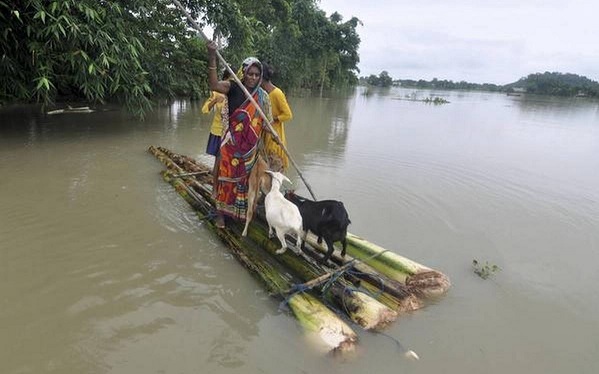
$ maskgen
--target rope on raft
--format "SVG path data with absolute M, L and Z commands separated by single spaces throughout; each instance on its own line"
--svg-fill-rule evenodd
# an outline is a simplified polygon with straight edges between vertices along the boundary
M 350 270 L 354 263 L 359 262 L 365 263 L 365 261 L 370 260 L 379 256 L 390 250 L 384 250 L 371 256 L 364 260 L 355 259 L 355 258 L 346 263 L 337 269 L 326 273 L 309 281 L 299 284 L 294 284 L 290 289 L 285 292 L 286 296 L 280 304 L 280 308 L 283 309 L 291 298 L 296 295 L 310 290 L 323 284 L 322 292 L 324 292 L 341 276 L 346 273 L 350 274 L 355 273 Z M 368 293 L 353 287 L 346 287 L 346 290 Z
M 279 306 L 279 309 L 285 309 L 290 299 L 297 294 L 308 291 L 324 283 L 321 292 L 324 292 L 336 282 L 338 278 L 345 274 L 354 275 L 358 275 L 364 273 L 356 270 L 351 270 L 351 268 L 355 262 L 363 262 L 380 256 L 390 250 L 386 250 L 371 256 L 363 261 L 357 259 L 353 259 L 336 270 L 324 274 L 318 277 L 301 284 L 295 284 L 286 292 L 286 296 Z M 345 296 L 347 292 L 360 292 L 372 297 L 376 297 L 382 293 L 384 287 L 382 277 L 378 277 L 380 280 L 379 292 L 373 294 L 372 292 L 352 286 L 344 286 L 343 295 Z M 345 312 L 349 312 L 349 309 L 346 303 L 346 298 L 342 297 L 341 302 Z M 330 308 L 337 310 L 337 308 L 333 305 L 326 303 Z
M 355 258 L 334 271 L 329 272 L 304 283 L 299 284 L 295 284 L 287 291 L 287 295 L 284 300 L 280 303 L 279 308 L 284 309 L 287 305 L 290 298 L 300 293 L 308 291 L 324 283 L 321 291 L 324 292 L 340 277 L 345 273 L 352 274 L 358 274 L 362 272 L 349 270 L 355 262 L 360 262 L 365 263 L 365 260 L 359 260 Z M 407 348 L 396 338 L 388 334 L 378 331 L 377 333 L 391 340 L 396 344 L 398 351 L 402 353 L 407 359 L 419 360 L 419 356 L 412 350 Z M 353 287 L 346 286 L 343 292 L 343 296 L 347 291 L 352 292 L 361 292 L 370 296 L 370 292 Z M 366 261 L 377 257 L 390 250 L 385 250 L 367 258 Z M 342 298 L 343 307 L 347 313 L 348 312 L 348 308 L 345 302 L 345 298 Z M 334 306 L 327 304 L 327 305 L 335 310 Z M 380 287 L 382 292 L 382 287 Z

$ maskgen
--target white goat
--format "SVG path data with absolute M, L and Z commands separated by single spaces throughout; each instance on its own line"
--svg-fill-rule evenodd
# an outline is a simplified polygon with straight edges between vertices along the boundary
M 285 238 L 285 234 L 290 233 L 295 233 L 297 237 L 296 247 L 300 248 L 302 240 L 302 218 L 297 206 L 285 198 L 279 190 L 281 185 L 284 180 L 291 182 L 287 177 L 279 172 L 274 172 L 267 170 L 266 172 L 272 176 L 271 189 L 265 198 L 265 213 L 269 228 L 269 237 L 272 237 L 272 233 L 273 227 L 282 247 L 275 252 L 280 255 L 285 252 L 287 248 L 287 244 Z

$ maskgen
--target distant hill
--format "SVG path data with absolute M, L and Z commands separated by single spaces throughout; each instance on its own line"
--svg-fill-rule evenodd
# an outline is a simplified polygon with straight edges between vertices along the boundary
M 442 80 L 434 79 L 430 81 L 420 80 L 399 79 L 393 81 L 394 85 L 399 85 L 403 87 L 426 88 L 480 90 L 502 92 L 522 92 L 538 94 L 565 96 L 576 96 L 599 97 L 599 83 L 582 76 L 569 73 L 549 72 L 532 74 L 522 78 L 515 82 L 504 85 L 498 85 L 486 83 L 482 84 L 471 83 L 463 81 L 458 82 L 454 82 L 450 80 Z

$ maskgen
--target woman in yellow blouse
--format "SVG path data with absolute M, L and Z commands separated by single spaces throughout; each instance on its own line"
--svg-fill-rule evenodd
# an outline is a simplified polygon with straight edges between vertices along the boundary
M 228 99 L 226 95 L 216 91 L 211 91 L 211 95 L 205 102 L 202 107 L 202 113 L 207 114 L 213 110 L 214 114 L 210 129 L 210 132 L 206 148 L 206 153 L 216 157 L 212 172 L 214 187 L 216 184 L 218 175 L 219 153 L 222 136 L 224 132 L 224 127 L 223 118 L 228 118 Z M 224 70 L 222 78 L 224 80 L 228 79 L 230 75 L 227 69 Z M 213 189 L 213 194 L 216 194 L 216 189 Z
M 202 113 L 207 114 L 213 111 L 214 115 L 212 122 L 208 141 L 206 149 L 206 153 L 217 157 L 224 129 L 223 120 L 223 110 L 227 110 L 228 105 L 227 96 L 217 91 L 211 91 L 211 95 L 204 103 L 202 107 Z M 222 80 L 228 79 L 230 75 L 226 68 L 222 76 Z M 226 113 L 224 117 L 227 117 Z
M 273 120 L 272 126 L 277 133 L 282 143 L 287 146 L 284 126 L 284 122 L 291 120 L 293 115 L 283 91 L 272 83 L 271 80 L 274 70 L 270 65 L 263 63 L 263 76 L 262 87 L 269 95 L 272 110 Z M 266 153 L 269 158 L 269 166 L 275 171 L 286 171 L 289 164 L 288 158 L 284 151 L 276 142 L 272 136 L 268 131 L 263 131 L 264 142 L 264 146 Z M 280 170 L 276 170 L 278 165 L 280 165 Z
M 210 97 L 205 102 L 202 107 L 202 113 L 207 114 L 213 111 L 214 113 L 206 149 L 206 153 L 215 156 L 217 155 L 220 145 L 221 137 L 223 132 L 222 113 L 223 106 L 226 105 L 226 96 L 213 90 Z

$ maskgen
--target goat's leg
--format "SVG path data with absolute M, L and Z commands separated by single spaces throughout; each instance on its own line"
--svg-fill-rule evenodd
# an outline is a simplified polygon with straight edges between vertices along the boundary
M 248 210 L 246 215 L 245 226 L 242 235 L 243 237 L 247 236 L 247 232 L 249 224 L 253 218 L 254 213 L 257 203 L 257 199 L 258 193 L 254 190 L 260 187 L 258 186 L 254 186 L 254 183 L 250 183 L 248 195 Z
M 283 230 L 277 230 L 275 227 L 275 231 L 278 238 L 281 243 L 282 247 L 274 252 L 277 254 L 282 254 L 286 251 L 287 247 L 286 239 L 285 238 L 285 232 L 284 234 Z
M 254 206 L 253 208 L 254 203 L 252 199 L 250 197 L 248 207 L 248 211 L 246 215 L 245 225 L 242 234 L 243 237 L 247 236 L 247 233 L 248 227 L 253 217 L 254 211 Z
M 307 253 L 306 248 L 305 250 L 305 245 L 308 232 L 307 230 L 303 232 L 303 239 L 300 243 L 299 241 L 298 247 L 303 251 L 306 253 Z
M 302 230 L 299 230 L 297 231 L 296 232 L 297 239 L 296 244 L 296 248 L 303 248 L 304 246 L 304 240 L 303 242 L 302 237 L 303 233 Z M 299 253 L 299 252 L 300 251 L 296 252 Z
M 251 210 L 252 209 L 248 210 L 248 215 L 246 215 L 246 219 L 244 229 L 242 233 L 243 238 L 244 237 L 247 236 L 247 232 L 249 224 L 251 220 L 251 216 L 249 215 L 251 211 Z
M 269 224 L 271 223 L 268 223 L 268 229 L 269 227 L 268 236 L 270 238 L 274 237 L 273 236 L 273 227 Z
M 327 245 L 328 250 L 326 254 L 318 261 L 321 263 L 326 263 L 332 254 L 334 250 L 334 248 L 333 243 L 331 239 L 327 237 L 324 237 L 325 242 Z
M 345 237 L 344 237 L 341 242 L 342 242 L 342 248 L 341 255 L 344 259 L 346 252 L 347 241 Z

